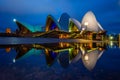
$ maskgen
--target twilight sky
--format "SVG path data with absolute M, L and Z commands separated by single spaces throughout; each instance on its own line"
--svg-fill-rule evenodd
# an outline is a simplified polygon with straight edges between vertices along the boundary
M 14 31 L 17 27 L 15 23 L 12 22 L 13 18 L 15 18 L 20 21 L 31 24 L 32 25 L 40 25 L 44 26 L 45 24 L 47 15 L 50 14 L 54 16 L 57 20 L 61 15 L 61 14 L 65 12 L 69 14 L 71 17 L 75 18 L 81 22 L 81 20 L 84 15 L 87 11 L 93 11 L 96 16 L 96 17 L 99 22 L 103 27 L 106 30 L 110 33 L 119 33 L 120 31 L 120 0 L 0 0 L 0 32 L 4 32 L 6 27 L 9 27 Z

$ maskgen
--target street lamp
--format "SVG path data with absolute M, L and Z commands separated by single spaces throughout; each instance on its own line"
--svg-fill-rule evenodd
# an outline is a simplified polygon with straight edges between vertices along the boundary
M 14 22 L 18 21 L 14 18 L 13 21 Z
M 88 22 L 85 22 L 84 25 L 87 26 L 88 26 Z
M 85 22 L 82 27 L 82 29 L 80 33 L 81 34 L 85 31 L 88 25 L 88 22 Z

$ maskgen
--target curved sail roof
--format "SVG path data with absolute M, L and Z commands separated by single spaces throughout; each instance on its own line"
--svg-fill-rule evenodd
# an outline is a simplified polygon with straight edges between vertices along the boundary
M 81 26 L 80 22 L 73 18 L 70 18 L 69 21 L 70 23 L 69 24 L 73 23 L 78 30 L 81 30 Z M 69 30 L 70 28 L 71 27 L 73 27 L 69 25 Z
M 89 11 L 90 12 L 87 12 L 84 16 L 82 20 L 82 27 L 86 26 L 86 30 L 89 31 L 95 31 L 96 32 L 103 31 L 103 29 L 96 19 L 95 14 L 94 16 L 93 12 Z
M 31 32 L 27 27 L 26 25 L 16 20 L 15 22 L 17 25 L 19 29 L 19 33 L 30 33 Z
M 63 13 L 58 21 L 60 25 L 62 30 L 67 31 L 68 31 L 69 21 L 70 16 L 66 13 Z
M 45 31 L 54 30 L 56 28 L 58 28 L 60 31 L 61 28 L 59 24 L 55 18 L 51 15 L 48 15 L 46 23 L 46 26 Z
M 16 20 L 17 19 L 13 19 L 13 21 L 17 24 L 18 28 L 22 33 L 26 31 L 27 32 L 31 32 L 42 31 L 41 27 L 39 26 L 33 26 L 29 24 L 24 23 Z

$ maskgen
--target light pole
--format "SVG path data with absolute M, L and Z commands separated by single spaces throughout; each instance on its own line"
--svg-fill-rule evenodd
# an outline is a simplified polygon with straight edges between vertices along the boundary
M 82 32 L 85 31 L 88 25 L 88 22 L 85 22 L 82 27 L 81 33 L 80 34 L 84 33 Z
M 85 22 L 82 27 L 82 29 L 80 33 L 81 36 L 86 29 L 88 25 L 88 22 Z

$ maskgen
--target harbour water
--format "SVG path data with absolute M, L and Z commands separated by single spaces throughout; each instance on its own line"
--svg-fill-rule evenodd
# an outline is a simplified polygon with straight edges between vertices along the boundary
M 112 43 L 112 42 L 108 44 L 104 43 L 62 43 L 58 42 L 60 43 L 50 43 L 44 44 L 46 43 L 36 44 L 29 44 L 9 45 L 4 45 L 6 46 L 1 45 L 0 48 L 0 80 L 119 80 L 120 78 L 119 76 L 120 72 L 120 51 L 119 44 L 117 43 Z

